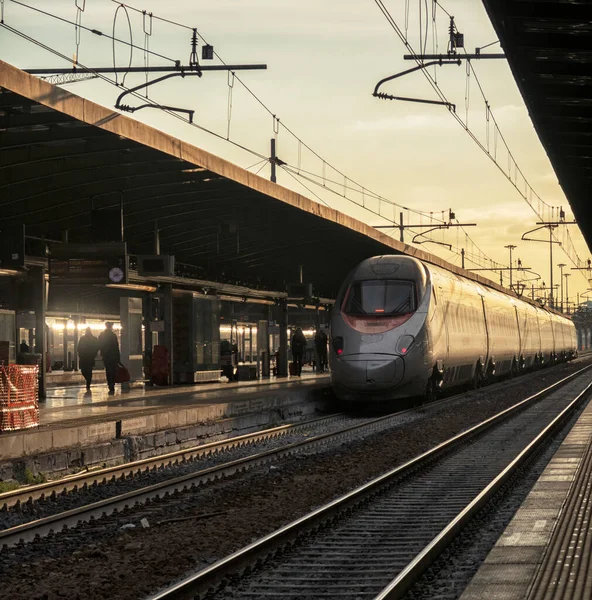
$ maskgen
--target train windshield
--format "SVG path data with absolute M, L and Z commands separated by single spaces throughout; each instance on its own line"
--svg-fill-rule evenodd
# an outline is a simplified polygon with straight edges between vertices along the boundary
M 353 282 L 349 289 L 344 303 L 343 310 L 346 315 L 357 316 L 398 316 L 411 313 L 416 311 L 414 283 L 398 280 L 368 280 Z

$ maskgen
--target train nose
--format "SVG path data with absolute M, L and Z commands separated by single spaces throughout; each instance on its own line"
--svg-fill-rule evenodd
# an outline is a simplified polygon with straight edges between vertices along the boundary
M 394 384 L 399 383 L 403 376 L 403 371 L 404 365 L 402 359 L 395 357 L 394 358 L 385 360 L 366 360 L 366 379 L 367 383 L 389 383 Z
M 404 379 L 404 362 L 402 358 L 397 356 L 379 356 L 357 355 L 347 357 L 340 360 L 340 367 L 336 369 L 341 373 L 335 373 L 343 384 L 351 389 L 366 390 L 388 388 L 397 385 Z

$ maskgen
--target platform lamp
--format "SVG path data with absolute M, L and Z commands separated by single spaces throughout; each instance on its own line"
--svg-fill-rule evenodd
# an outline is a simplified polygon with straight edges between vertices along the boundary
M 568 265 L 561 263 L 557 265 L 560 269 L 561 276 L 560 279 L 561 286 L 560 291 L 561 308 L 561 312 L 564 312 L 564 308 L 563 299 L 564 298 L 563 293 L 563 268 Z
M 568 315 L 569 314 L 570 314 L 569 302 L 568 285 L 568 279 L 571 275 L 569 272 L 562 276 L 565 278 L 565 302 Z
M 509 245 L 504 246 L 504 248 L 509 249 L 510 256 L 509 267 L 509 272 L 510 280 L 509 289 L 512 290 L 512 272 L 513 268 L 512 261 L 512 250 L 516 248 L 518 246 L 514 245 L 511 244 Z

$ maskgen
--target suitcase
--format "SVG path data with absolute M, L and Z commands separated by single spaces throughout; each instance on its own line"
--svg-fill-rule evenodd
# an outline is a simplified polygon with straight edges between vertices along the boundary
M 296 376 L 296 363 L 292 362 L 290 362 L 289 365 L 289 375 L 292 376 Z
M 121 364 L 118 364 L 116 369 L 115 378 L 115 383 L 122 384 L 120 383 L 125 383 L 130 381 L 130 376 L 129 372 L 125 366 Z

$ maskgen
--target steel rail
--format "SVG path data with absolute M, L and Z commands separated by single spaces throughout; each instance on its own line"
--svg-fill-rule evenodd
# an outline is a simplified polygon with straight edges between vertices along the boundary
M 284 425 L 276 427 L 195 446 L 152 457 L 64 477 L 59 479 L 12 490 L 0 494 L 0 507 L 8 508 L 19 504 L 33 501 L 52 494 L 60 494 L 70 491 L 76 491 L 81 487 L 96 484 L 106 483 L 121 478 L 142 473 L 159 468 L 187 462 L 194 459 L 254 443 L 290 434 L 304 428 L 324 422 L 328 423 L 342 417 L 344 413 L 337 413 L 328 416 L 296 423 Z
M 591 365 L 583 368 L 463 432 L 456 435 L 420 455 L 277 530 L 159 592 L 150 596 L 147 600 L 192 600 L 196 595 L 215 589 L 226 576 L 234 575 L 242 569 L 248 569 L 259 559 L 290 545 L 305 532 L 310 532 L 331 522 L 347 511 L 368 500 L 384 489 L 428 464 L 455 447 L 465 443 L 477 435 L 511 417 L 581 375 L 592 367 Z M 438 542 L 440 535 L 416 560 L 417 566 L 404 569 L 404 579 L 395 586 L 406 591 L 449 542 L 463 526 L 487 500 L 479 495 L 479 502 L 474 502 L 462 512 L 462 519 L 457 518 L 448 526 L 443 540 Z M 513 461 L 486 489 L 493 493 L 502 485 L 515 470 Z M 543 432 L 547 434 L 571 408 L 585 396 L 592 387 L 592 382 Z M 521 454 L 521 465 L 537 444 L 533 442 Z M 400 596 L 390 595 L 383 597 L 391 600 Z M 534 441 L 543 439 L 541 433 Z M 400 593 L 393 591 L 389 589 L 388 594 Z
M 0 531 L 0 548 L 30 541 L 37 536 L 43 537 L 58 529 L 75 526 L 84 521 L 105 516 L 138 504 L 199 485 L 214 480 L 233 475 L 297 453 L 328 445 L 336 440 L 345 440 L 356 435 L 361 431 L 375 432 L 392 427 L 392 422 L 417 409 L 411 409 L 386 415 L 332 432 L 322 434 L 278 448 L 261 452 L 251 456 L 235 460 L 199 471 L 176 477 L 129 492 L 15 526 Z M 256 436 L 266 439 L 261 433 L 239 436 L 242 440 Z M 449 396 L 429 405 L 435 406 L 455 398 Z M 191 451 L 199 453 L 205 446 L 199 446 Z M 217 446 L 226 442 L 213 442 L 209 447 Z M 137 462 L 149 462 L 156 459 L 145 459 Z M 187 453 L 187 451 L 178 451 L 172 455 Z M 119 467 L 112 467 L 103 471 L 112 471 Z M 282 430 L 289 426 L 283 426 L 275 429 Z M 231 443 L 240 438 L 232 438 Z
M 589 393 L 592 388 L 591 382 L 558 416 L 525 448 L 519 454 L 502 472 L 485 487 L 481 493 L 452 520 L 412 562 L 376 596 L 373 600 L 400 600 L 469 522 L 494 496 L 549 436 L 553 434 L 570 417 L 572 412 Z
M 77 490 L 82 487 L 97 484 L 104 484 L 124 477 L 137 475 L 148 471 L 181 463 L 238 447 L 290 434 L 307 427 L 342 418 L 345 413 L 337 413 L 329 416 L 263 430 L 195 446 L 152 457 L 104 468 L 92 470 L 39 484 L 30 485 L 6 492 L 0 493 L 0 508 L 4 507 L 9 508 L 16 505 L 34 501 L 52 494 L 61 494 Z M 353 427 L 367 426 L 410 413 L 416 409 L 412 408 L 386 415 Z M 430 407 L 437 406 L 441 403 L 457 399 L 467 392 L 445 397 L 430 403 Z M 488 390 L 494 390 L 503 383 L 498 382 L 487 387 Z

